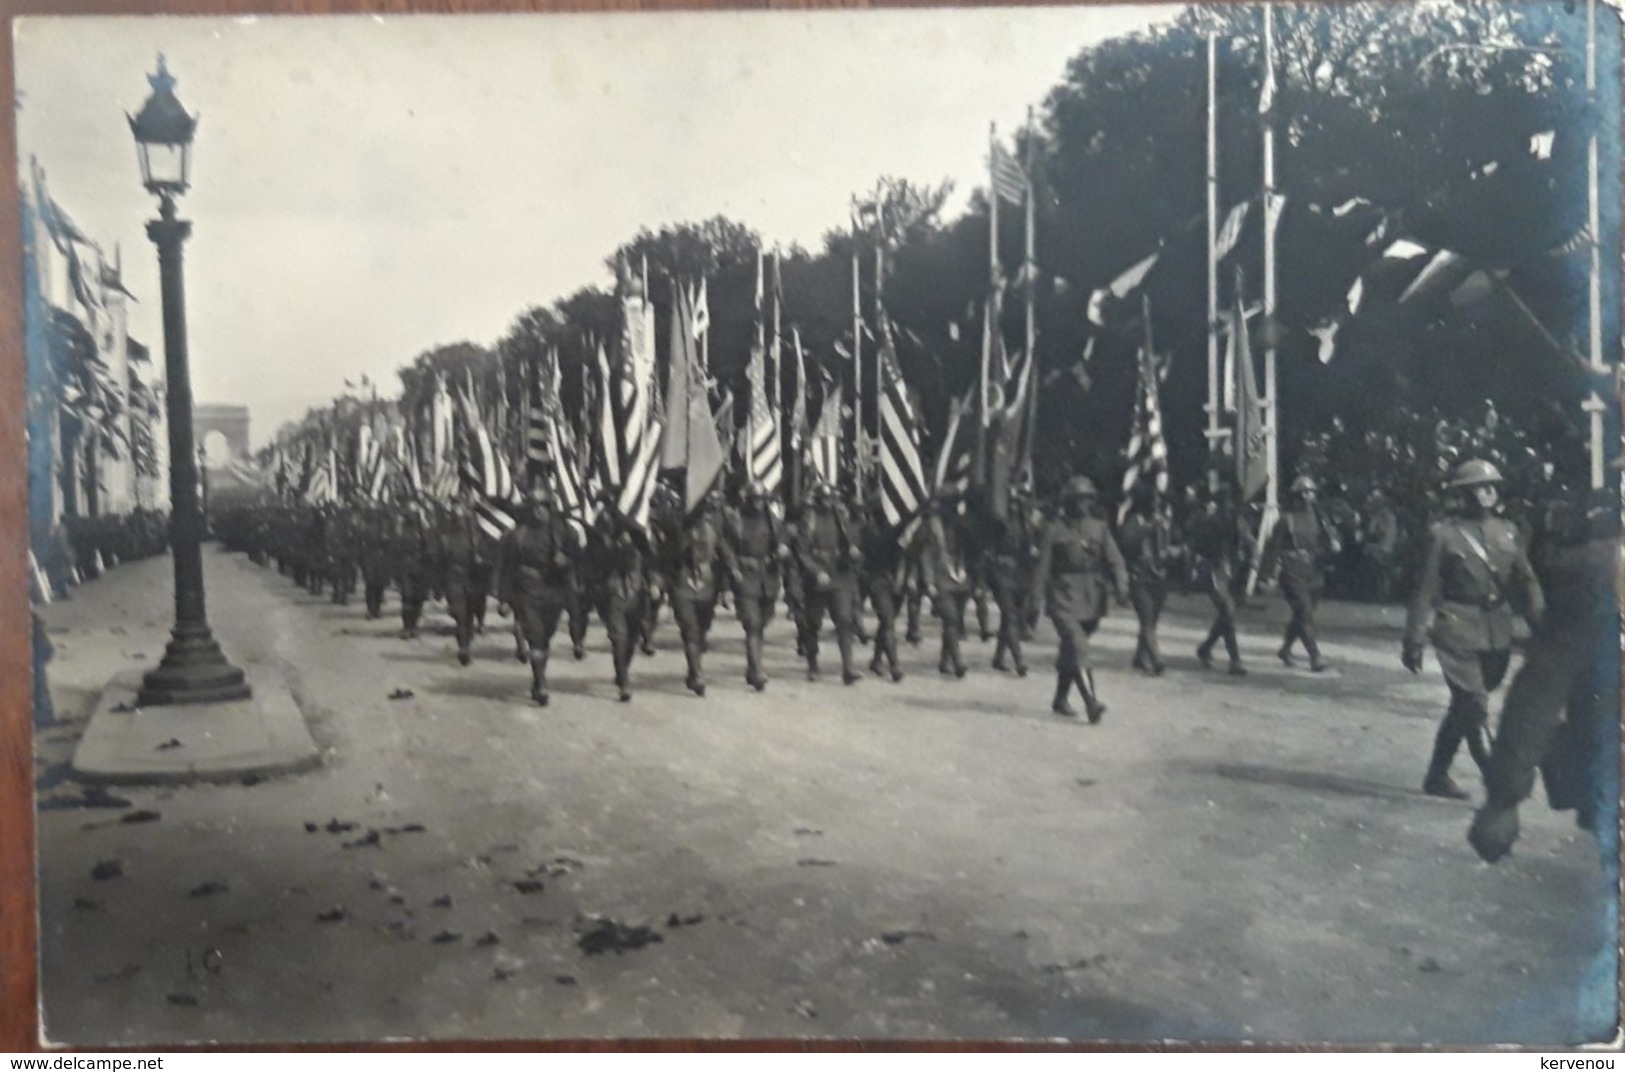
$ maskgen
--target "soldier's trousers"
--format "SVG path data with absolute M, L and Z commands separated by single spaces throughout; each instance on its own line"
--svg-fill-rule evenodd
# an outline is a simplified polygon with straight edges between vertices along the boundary
M 993 586 L 1000 617 L 997 643 L 994 658 L 995 665 L 1001 665 L 1005 654 L 1012 656 L 1016 669 L 1021 670 L 1025 665 L 1021 644 L 1022 636 L 1029 611 L 1030 590 L 1028 585 L 1014 578 L 995 576 Z
M 1292 615 L 1284 633 L 1281 652 L 1289 654 L 1295 641 L 1301 640 L 1312 661 L 1318 663 L 1321 658 L 1315 623 L 1315 615 L 1319 593 L 1312 587 L 1293 585 L 1283 585 L 1282 594 Z
M 1206 583 L 1206 592 L 1214 608 L 1215 618 L 1204 641 L 1198 646 L 1198 654 L 1205 659 L 1210 655 L 1215 644 L 1222 640 L 1231 664 L 1236 665 L 1241 663 L 1236 628 L 1237 609 L 1232 588 L 1232 579 L 1228 566 L 1207 564 L 1202 567 Z
M 856 614 L 857 594 L 855 585 L 838 582 L 826 588 L 806 584 L 803 591 L 802 638 L 805 658 L 810 672 L 818 671 L 819 636 L 826 612 L 834 624 L 844 674 L 850 674 L 853 637 L 856 631 Z
M 531 667 L 533 695 L 545 694 L 547 688 L 546 677 L 551 642 L 566 605 L 565 594 L 559 591 L 546 591 L 537 595 L 522 595 L 512 607 L 518 629 L 528 653 L 528 660 Z
M 939 590 L 934 602 L 935 611 L 941 623 L 941 648 L 939 660 L 939 670 L 946 672 L 962 673 L 964 668 L 961 652 L 961 643 L 965 630 L 965 610 L 972 593 L 969 589 Z
M 416 635 L 420 622 L 422 609 L 426 601 L 428 593 L 428 583 L 423 579 L 409 576 L 402 579 L 399 584 L 401 599 L 401 614 L 403 631 L 410 635 Z
M 367 616 L 370 620 L 381 616 L 383 602 L 388 585 L 388 576 L 380 570 L 368 569 L 363 571 L 364 593 Z
M 716 601 L 715 591 L 695 593 L 678 584 L 672 596 L 673 613 L 677 623 L 684 648 L 688 675 L 691 683 L 700 681 L 702 672 L 702 659 L 707 643 L 707 637 L 714 620 Z
M 638 589 L 629 592 L 613 592 L 605 596 L 600 606 L 600 615 L 605 624 L 611 644 L 615 683 L 622 691 L 629 691 L 631 662 L 648 614 L 648 594 L 646 590 Z
M 1057 705 L 1064 702 L 1074 684 L 1091 707 L 1098 703 L 1088 651 L 1090 637 L 1098 626 L 1098 620 L 1085 620 L 1067 617 L 1052 617 L 1059 639 L 1056 697 Z
M 876 616 L 876 627 L 873 640 L 873 658 L 870 667 L 878 673 L 883 659 L 889 671 L 896 673 L 898 665 L 896 629 L 896 619 L 899 611 L 897 589 L 888 581 L 873 582 L 869 589 L 870 601 Z
M 573 650 L 579 653 L 583 648 L 590 624 L 590 605 L 585 593 L 579 586 L 573 585 L 567 591 L 567 606 L 569 635 Z
M 989 584 L 984 580 L 979 578 L 973 586 L 970 595 L 974 606 L 980 639 L 985 642 L 992 635 Z
M 1166 600 L 1167 588 L 1166 582 L 1159 579 L 1131 580 L 1129 591 L 1130 600 L 1139 622 L 1134 664 L 1153 671 L 1162 664 L 1157 634 L 1158 623 Z
M 457 647 L 460 657 L 468 656 L 477 625 L 484 617 L 487 599 L 487 590 L 474 578 L 454 578 L 447 579 L 445 586 L 448 610 L 454 622 Z
M 1487 771 L 1490 756 L 1486 735 L 1489 695 L 1503 680 L 1510 663 L 1510 650 L 1460 651 L 1436 647 L 1436 654 L 1450 691 L 1450 702 L 1437 735 L 1427 777 L 1431 782 L 1448 775 L 1451 763 L 1461 743 L 1466 742 L 1471 756 L 1483 772 Z
M 746 665 L 746 681 L 753 685 L 766 681 L 762 670 L 762 656 L 766 623 L 773 618 L 775 598 L 768 595 L 746 594 L 736 590 L 734 603 L 736 615 L 745 633 Z

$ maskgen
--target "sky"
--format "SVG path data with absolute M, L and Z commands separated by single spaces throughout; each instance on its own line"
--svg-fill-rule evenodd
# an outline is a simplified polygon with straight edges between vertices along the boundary
M 161 51 L 185 106 L 199 115 L 190 190 L 180 208 L 195 227 L 186 248 L 188 329 L 195 399 L 250 406 L 254 445 L 366 374 L 393 395 L 396 369 L 438 343 L 497 341 L 522 310 L 610 280 L 602 259 L 642 228 L 726 214 L 757 229 L 767 242 L 816 247 L 825 231 L 846 221 L 850 196 L 883 174 L 956 185 L 955 212 L 985 179 L 988 123 L 1013 132 L 1084 47 L 1174 17 L 1178 6 L 937 9 L 931 10 L 294 18 L 32 17 L 15 20 L 20 169 L 37 156 L 54 199 L 110 255 L 119 246 L 133 305 L 130 333 L 161 353 L 156 256 L 143 231 L 156 206 L 143 188 L 125 114 L 139 110 Z

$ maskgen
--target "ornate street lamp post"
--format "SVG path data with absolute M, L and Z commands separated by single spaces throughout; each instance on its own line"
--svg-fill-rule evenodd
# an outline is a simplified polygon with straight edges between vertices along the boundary
M 194 443 L 185 315 L 182 244 L 190 234 L 191 224 L 176 217 L 175 199 L 189 187 L 189 153 L 198 117 L 188 114 L 173 93 L 175 83 L 160 54 L 157 72 L 147 77 L 153 91 L 137 115 L 128 119 L 136 141 L 145 189 L 159 197 L 159 218 L 147 223 L 147 233 L 157 247 L 160 269 L 163 328 L 167 383 L 166 408 L 169 443 L 171 505 L 171 539 L 174 568 L 175 624 L 161 664 L 144 677 L 137 701 L 144 706 L 241 700 L 251 695 L 244 673 L 224 657 L 207 624 L 201 551 L 203 520 L 199 505 L 197 459 Z

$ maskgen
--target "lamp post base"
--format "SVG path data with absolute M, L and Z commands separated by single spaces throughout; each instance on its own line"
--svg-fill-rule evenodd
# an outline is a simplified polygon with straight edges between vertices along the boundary
M 193 703 L 212 703 L 248 699 L 252 694 L 243 671 L 228 661 L 206 625 L 191 627 L 177 626 L 159 665 L 143 678 L 137 697 L 138 706 L 156 706 Z

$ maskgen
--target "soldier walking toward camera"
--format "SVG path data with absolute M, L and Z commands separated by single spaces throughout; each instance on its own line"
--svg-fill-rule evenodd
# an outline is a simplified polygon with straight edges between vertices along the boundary
M 392 570 L 400 593 L 403 640 L 417 638 L 423 606 L 429 595 L 434 558 L 434 537 L 419 506 L 414 505 L 404 510 L 392 542 Z
M 819 635 L 826 611 L 834 624 L 841 658 L 843 683 L 852 685 L 861 679 L 851 666 L 858 598 L 859 545 L 844 511 L 836 503 L 833 491 L 825 485 L 815 487 L 794 538 L 795 556 L 800 569 L 803 607 L 801 636 L 809 681 L 819 677 Z
M 1251 543 L 1242 517 L 1234 510 L 1229 489 L 1225 488 L 1216 493 L 1203 496 L 1203 511 L 1187 525 L 1191 551 L 1195 557 L 1198 583 L 1213 604 L 1215 617 L 1205 638 L 1198 646 L 1196 654 L 1203 667 L 1211 667 L 1214 644 L 1223 641 L 1229 661 L 1228 672 L 1234 676 L 1244 676 L 1246 672 L 1240 655 L 1236 627 L 1236 590 L 1250 560 Z
M 1033 572 L 1036 564 L 1038 537 L 1044 523 L 1026 487 L 1020 487 L 1013 492 L 1005 517 L 1000 521 L 987 556 L 989 560 L 988 572 L 999 613 L 999 627 L 992 667 L 1002 673 L 1011 667 L 1005 662 L 1008 655 L 1018 676 L 1026 676 L 1028 669 L 1021 647 L 1033 603 Z
M 499 601 L 511 608 L 523 639 L 532 674 L 531 699 L 540 706 L 548 705 L 547 671 L 551 642 L 569 600 L 569 576 L 575 555 L 580 551 L 580 538 L 572 525 L 554 511 L 551 497 L 544 485 L 533 489 L 522 507 L 516 528 L 505 537 L 499 548 Z
M 1119 527 L 1118 542 L 1127 563 L 1130 601 L 1138 619 L 1138 636 L 1132 666 L 1152 675 L 1161 675 L 1164 671 L 1157 635 L 1158 622 L 1167 596 L 1168 572 L 1171 544 L 1171 527 L 1153 488 L 1141 485 L 1135 488 L 1132 508 Z
M 861 536 L 863 583 L 876 617 L 876 626 L 873 638 L 873 655 L 868 668 L 876 675 L 888 674 L 893 682 L 899 682 L 905 676 L 898 663 L 896 624 L 903 594 L 903 574 L 906 567 L 907 555 L 899 533 L 887 522 L 877 494 L 871 497 L 864 512 Z
M 1469 796 L 1450 777 L 1451 762 L 1463 740 L 1481 771 L 1487 773 L 1490 757 L 1486 735 L 1489 695 L 1501 682 L 1509 667 L 1514 609 L 1537 627 L 1543 614 L 1543 597 L 1516 527 L 1497 515 L 1501 475 L 1494 465 L 1476 458 L 1457 465 L 1447 486 L 1455 495 L 1454 516 L 1434 525 L 1430 546 L 1409 611 L 1401 662 L 1414 674 L 1422 669 L 1424 642 L 1430 639 L 1450 690 L 1450 702 L 1437 736 L 1422 788 L 1429 795 L 1460 800 Z
M 611 494 L 605 494 L 588 546 L 593 562 L 593 573 L 599 612 L 609 634 L 615 683 L 621 703 L 631 701 L 630 667 L 647 618 L 649 593 L 647 564 L 651 552 L 646 535 L 620 511 Z
M 361 520 L 358 535 L 358 554 L 367 618 L 372 621 L 381 617 L 384 598 L 390 579 L 391 517 L 383 507 L 373 507 L 366 510 Z
M 763 489 L 754 485 L 747 489 L 737 514 L 731 517 L 724 531 L 720 551 L 734 589 L 735 613 L 745 633 L 746 682 L 758 691 L 765 689 L 767 681 L 762 665 L 765 625 L 771 620 L 780 589 L 780 564 L 789 554 Z
M 1082 476 L 1069 480 L 1063 495 L 1061 516 L 1044 527 L 1034 581 L 1034 592 L 1041 593 L 1046 611 L 1054 623 L 1060 638 L 1056 688 L 1051 710 L 1068 718 L 1077 715 L 1067 701 L 1074 685 L 1083 697 L 1090 723 L 1099 723 L 1107 708 L 1099 699 L 1088 655 L 1088 641 L 1104 615 L 1109 592 L 1115 592 L 1120 600 L 1128 585 L 1125 562 L 1105 522 L 1094 515 L 1097 493 L 1093 482 Z
M 488 596 L 490 562 L 484 535 L 477 526 L 470 501 L 466 499 L 450 511 L 440 533 L 439 546 L 442 583 L 449 612 L 454 621 L 458 663 L 466 667 L 471 662 L 471 645 Z
M 967 670 L 961 652 L 961 643 L 965 633 L 965 613 L 975 580 L 973 573 L 974 557 L 970 550 L 965 520 L 963 498 L 950 487 L 938 490 L 934 511 L 926 523 L 924 533 L 926 574 L 934 610 L 941 624 L 941 645 L 938 672 L 963 678 Z
M 669 535 L 675 545 L 675 561 L 668 577 L 669 594 L 683 644 L 687 668 L 686 688 L 703 698 L 706 690 L 702 669 L 703 656 L 708 646 L 708 634 L 714 619 L 719 589 L 719 575 L 721 568 L 721 519 L 714 496 L 708 495 L 684 522 L 678 515 L 681 528 Z
M 1329 668 L 1319 649 L 1315 621 L 1315 612 L 1324 584 L 1323 564 L 1340 553 L 1341 543 L 1316 506 L 1316 485 L 1310 477 L 1301 474 L 1291 484 L 1292 508 L 1277 521 L 1267 541 L 1260 573 L 1266 578 L 1278 575 L 1281 593 L 1289 608 L 1291 616 L 1277 654 L 1284 665 L 1294 666 L 1293 647 L 1300 639 L 1310 659 L 1310 670 L 1319 673 Z

